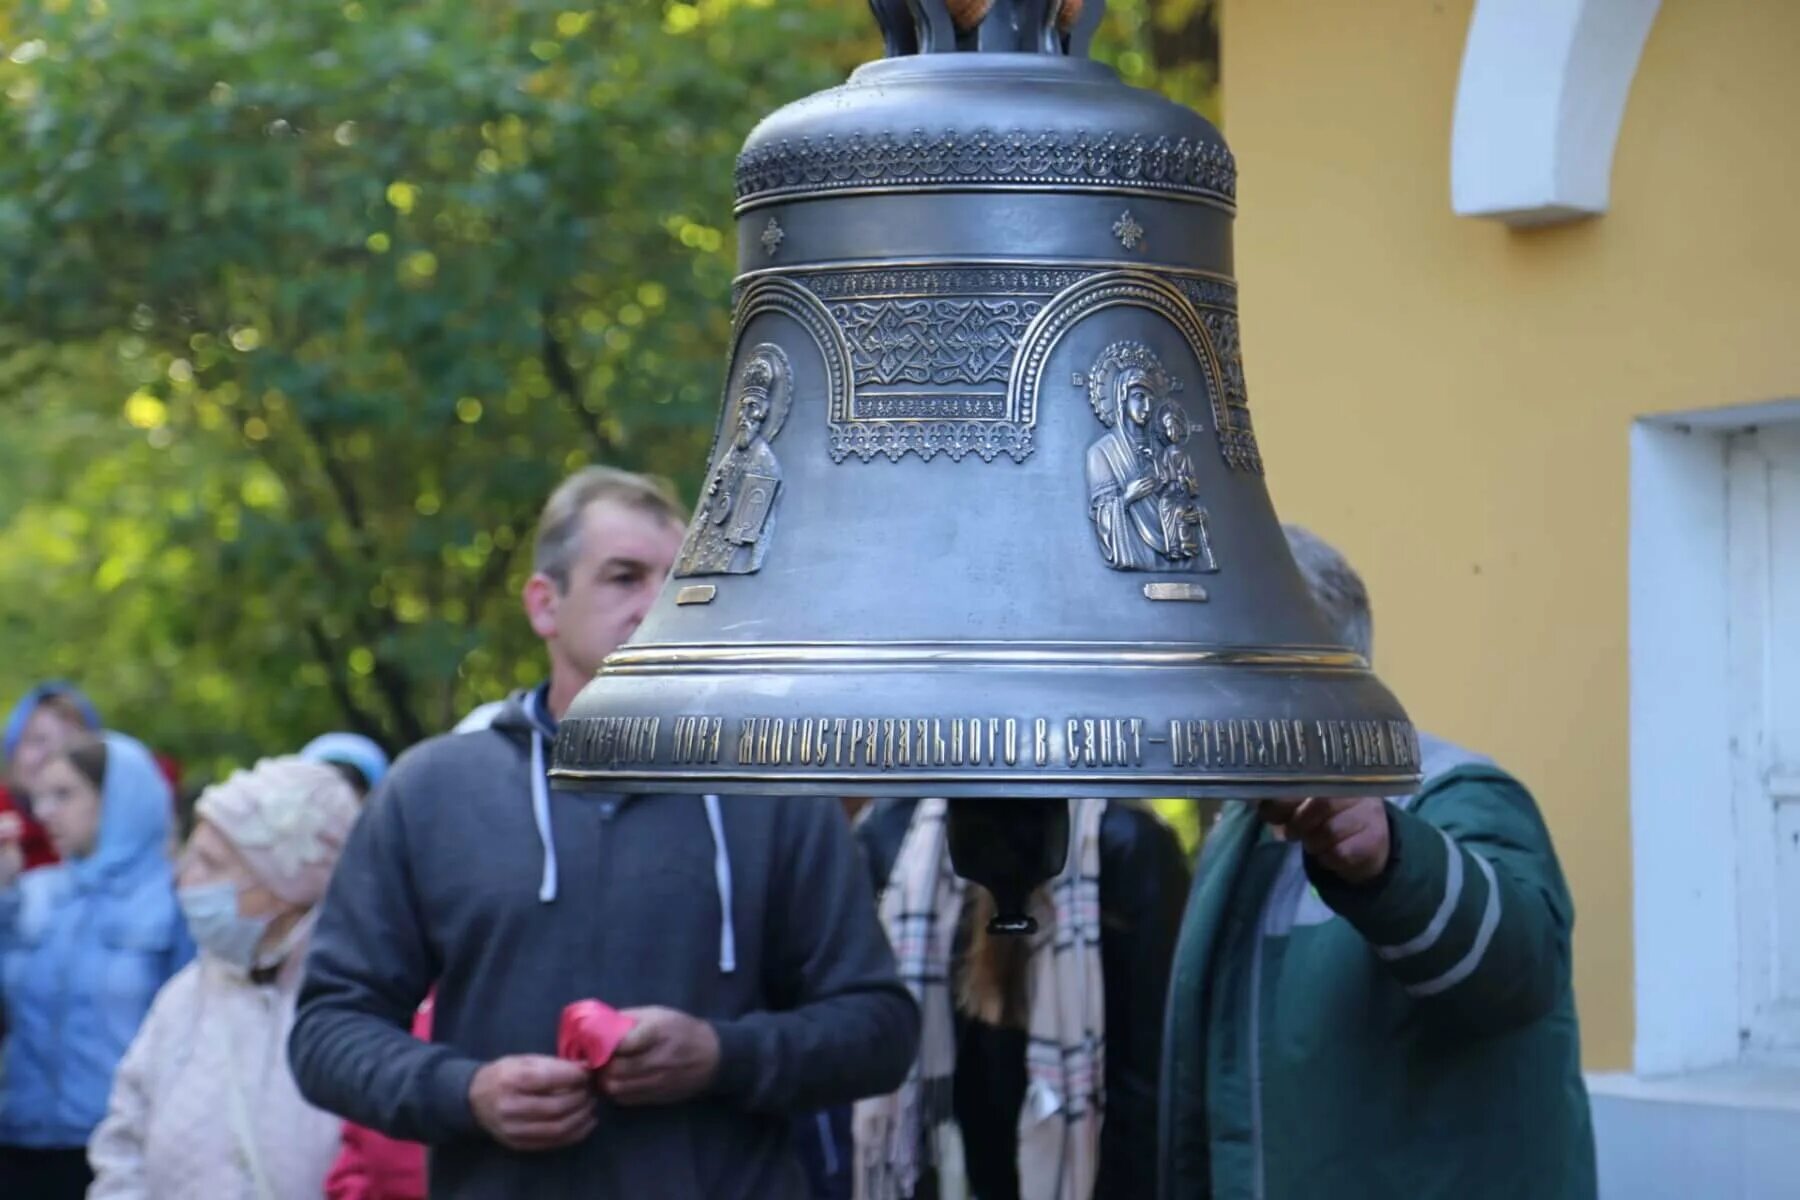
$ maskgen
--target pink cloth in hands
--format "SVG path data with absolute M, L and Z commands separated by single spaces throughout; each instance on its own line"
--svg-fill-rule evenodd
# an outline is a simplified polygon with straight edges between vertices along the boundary
M 599 1070 L 608 1063 L 624 1038 L 636 1026 L 636 1021 L 598 1000 L 585 1000 L 566 1005 L 560 1021 L 557 1047 L 559 1057 L 586 1065 L 591 1070 Z

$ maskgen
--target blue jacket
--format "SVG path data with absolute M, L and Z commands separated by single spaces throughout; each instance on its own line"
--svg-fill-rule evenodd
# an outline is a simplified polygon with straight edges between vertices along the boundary
M 16 885 L 0 894 L 0 1000 L 6 1023 L 5 1069 L 0 1079 L 0 1145 L 40 1148 L 82 1147 L 106 1112 L 113 1074 L 162 984 L 193 956 L 193 947 L 175 900 L 173 874 L 167 851 L 172 818 L 171 791 L 146 748 L 126 736 L 106 733 L 107 758 L 97 845 L 89 857 L 25 872 Z

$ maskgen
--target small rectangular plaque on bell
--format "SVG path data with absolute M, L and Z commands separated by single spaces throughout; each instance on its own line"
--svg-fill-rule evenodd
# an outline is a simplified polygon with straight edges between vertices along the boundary
M 1143 584 L 1143 592 L 1146 598 L 1155 601 L 1172 601 L 1205 602 L 1209 598 L 1206 589 L 1198 583 L 1172 582 L 1155 582 Z
M 714 584 L 683 586 L 676 595 L 676 604 L 681 606 L 709 604 L 714 598 L 717 590 Z

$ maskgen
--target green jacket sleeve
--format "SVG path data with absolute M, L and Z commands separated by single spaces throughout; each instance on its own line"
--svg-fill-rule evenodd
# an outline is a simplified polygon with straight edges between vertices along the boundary
M 1411 811 L 1390 804 L 1391 862 L 1378 881 L 1361 886 L 1346 884 L 1309 859 L 1307 871 L 1321 898 L 1366 938 L 1385 968 L 1409 995 L 1429 1010 L 1481 1033 L 1501 1033 L 1549 1014 L 1567 987 L 1571 968 L 1572 904 L 1547 830 L 1529 792 L 1509 775 L 1489 766 L 1467 766 L 1431 780 Z

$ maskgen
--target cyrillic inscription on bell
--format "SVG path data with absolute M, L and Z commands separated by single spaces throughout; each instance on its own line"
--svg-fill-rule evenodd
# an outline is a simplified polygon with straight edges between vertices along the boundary
M 1419 756 L 1411 723 L 1359 654 L 1334 643 L 1295 570 L 1267 493 L 1245 385 L 1231 247 L 1236 167 L 1218 132 L 1194 112 L 1132 87 L 1085 55 L 1100 4 L 1063 23 L 1057 6 L 995 0 L 976 32 L 957 28 L 939 0 L 877 5 L 891 57 L 860 68 L 845 85 L 784 107 L 752 132 L 737 166 L 738 276 L 724 411 L 701 497 L 671 585 L 562 722 L 553 774 L 560 785 L 625 790 L 963 796 L 1395 794 L 1415 784 Z

